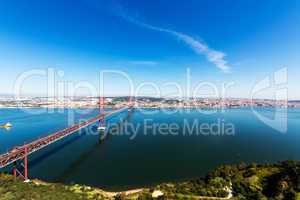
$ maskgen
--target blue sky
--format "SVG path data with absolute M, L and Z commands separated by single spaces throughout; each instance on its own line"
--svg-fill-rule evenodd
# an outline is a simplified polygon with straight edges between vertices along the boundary
M 235 97 L 248 97 L 251 89 L 255 83 L 283 67 L 288 67 L 288 86 L 290 99 L 300 99 L 299 85 L 300 65 L 300 3 L 296 0 L 283 1 L 279 0 L 251 0 L 193 0 L 189 1 L 173 0 L 132 1 L 84 0 L 73 1 L 69 0 L 29 0 L 25 1 L 13 0 L 0 0 L 0 66 L 2 74 L 1 78 L 0 93 L 12 93 L 15 80 L 22 72 L 34 69 L 45 69 L 49 67 L 64 71 L 63 81 L 88 81 L 98 86 L 99 70 L 121 70 L 127 73 L 133 80 L 135 85 L 149 80 L 159 85 L 165 94 L 171 93 L 172 89 L 161 86 L 167 81 L 174 81 L 184 86 L 186 68 L 190 69 L 192 77 L 192 86 L 201 81 L 209 81 L 219 86 L 225 82 L 234 81 L 235 85 L 228 92 L 228 96 Z M 112 95 L 126 95 L 127 87 L 121 77 L 108 77 L 108 83 L 105 89 Z M 33 78 L 24 84 L 24 93 L 40 95 L 45 93 L 46 82 L 41 78 Z M 145 88 L 142 93 L 151 95 L 153 91 L 149 88 Z M 261 95 L 267 98 L 273 98 L 267 91 Z

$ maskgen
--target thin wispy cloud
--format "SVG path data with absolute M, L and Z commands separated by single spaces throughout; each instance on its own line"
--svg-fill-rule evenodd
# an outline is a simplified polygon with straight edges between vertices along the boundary
M 116 10 L 118 12 L 114 14 L 116 14 L 128 22 L 147 29 L 160 32 L 163 32 L 171 35 L 182 41 L 187 45 L 196 53 L 199 55 L 204 55 L 207 59 L 208 61 L 212 63 L 223 72 L 225 73 L 229 73 L 231 71 L 231 67 L 229 65 L 227 60 L 225 59 L 226 55 L 224 52 L 218 51 L 211 48 L 206 44 L 186 34 L 175 31 L 168 29 L 162 28 L 145 23 L 134 18 L 127 14 L 121 6 L 119 5 Z
M 131 61 L 128 63 L 135 65 L 144 65 L 153 66 L 159 64 L 157 62 L 153 61 L 138 60 L 136 61 Z

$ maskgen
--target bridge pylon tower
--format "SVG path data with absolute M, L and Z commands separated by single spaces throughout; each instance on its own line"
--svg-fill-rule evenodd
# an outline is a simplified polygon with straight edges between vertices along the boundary
M 133 96 L 130 96 L 129 99 L 128 106 L 130 113 L 132 111 L 135 105 L 135 100 Z
M 99 120 L 98 130 L 103 131 L 107 130 L 106 129 L 105 117 L 104 112 L 104 103 L 105 105 L 104 101 L 104 97 L 99 97 L 99 111 L 100 115 L 103 114 L 101 118 Z
M 28 176 L 28 148 L 29 147 L 25 146 L 23 152 L 23 159 L 19 160 L 19 162 L 16 161 L 14 162 L 12 172 L 15 178 L 15 179 L 19 177 L 25 181 L 26 182 L 28 182 L 29 181 Z

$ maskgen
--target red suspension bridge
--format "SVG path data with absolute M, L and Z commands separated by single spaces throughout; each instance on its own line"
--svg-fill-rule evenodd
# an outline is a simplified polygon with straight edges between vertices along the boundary
M 104 112 L 104 98 L 100 98 L 99 106 L 100 108 L 100 114 L 87 120 L 77 124 L 71 126 L 53 133 L 49 135 L 22 146 L 16 147 L 4 154 L 0 155 L 0 168 L 3 168 L 14 163 L 13 174 L 15 177 L 19 176 L 25 180 L 28 180 L 28 156 L 33 153 L 46 147 L 53 143 L 66 137 L 78 131 L 83 128 L 88 126 L 94 123 L 99 122 L 99 130 L 105 130 L 105 118 L 109 116 L 123 111 L 128 109 L 132 109 L 131 100 L 129 104 L 121 108 L 108 112 Z M 22 161 L 21 166 L 23 170 L 19 170 L 15 163 L 18 161 Z

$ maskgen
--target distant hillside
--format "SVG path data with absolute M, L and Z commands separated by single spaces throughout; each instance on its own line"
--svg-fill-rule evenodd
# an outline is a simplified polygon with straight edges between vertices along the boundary
M 247 165 L 243 164 L 222 166 L 206 175 L 205 177 L 178 183 L 164 183 L 151 188 L 135 190 L 119 193 L 106 192 L 100 189 L 77 185 L 69 185 L 46 183 L 34 179 L 31 183 L 23 183 L 21 180 L 15 181 L 13 177 L 9 175 L 0 174 L 0 200 L 27 200 L 31 199 L 42 200 L 47 200 L 51 199 L 56 200 L 80 200 L 125 199 L 153 199 L 152 195 L 156 192 L 164 195 L 157 199 L 243 199 L 258 199 L 291 200 L 296 199 L 300 200 L 300 161 L 286 161 L 281 163 L 260 165 L 254 164 Z
M 208 174 L 206 177 L 193 180 L 182 183 L 168 184 L 162 184 L 158 187 L 168 195 L 172 195 L 172 197 L 178 197 L 175 199 L 180 199 L 186 197 L 192 197 L 197 199 L 197 196 L 204 196 L 225 197 L 229 194 L 222 188 L 226 187 L 230 187 L 232 191 L 233 199 L 250 199 L 257 200 L 274 199 L 278 200 L 282 199 L 291 200 L 295 199 L 300 200 L 300 161 L 286 161 L 281 163 L 260 165 L 254 164 L 248 165 L 244 164 L 234 165 L 228 165 L 222 166 Z

